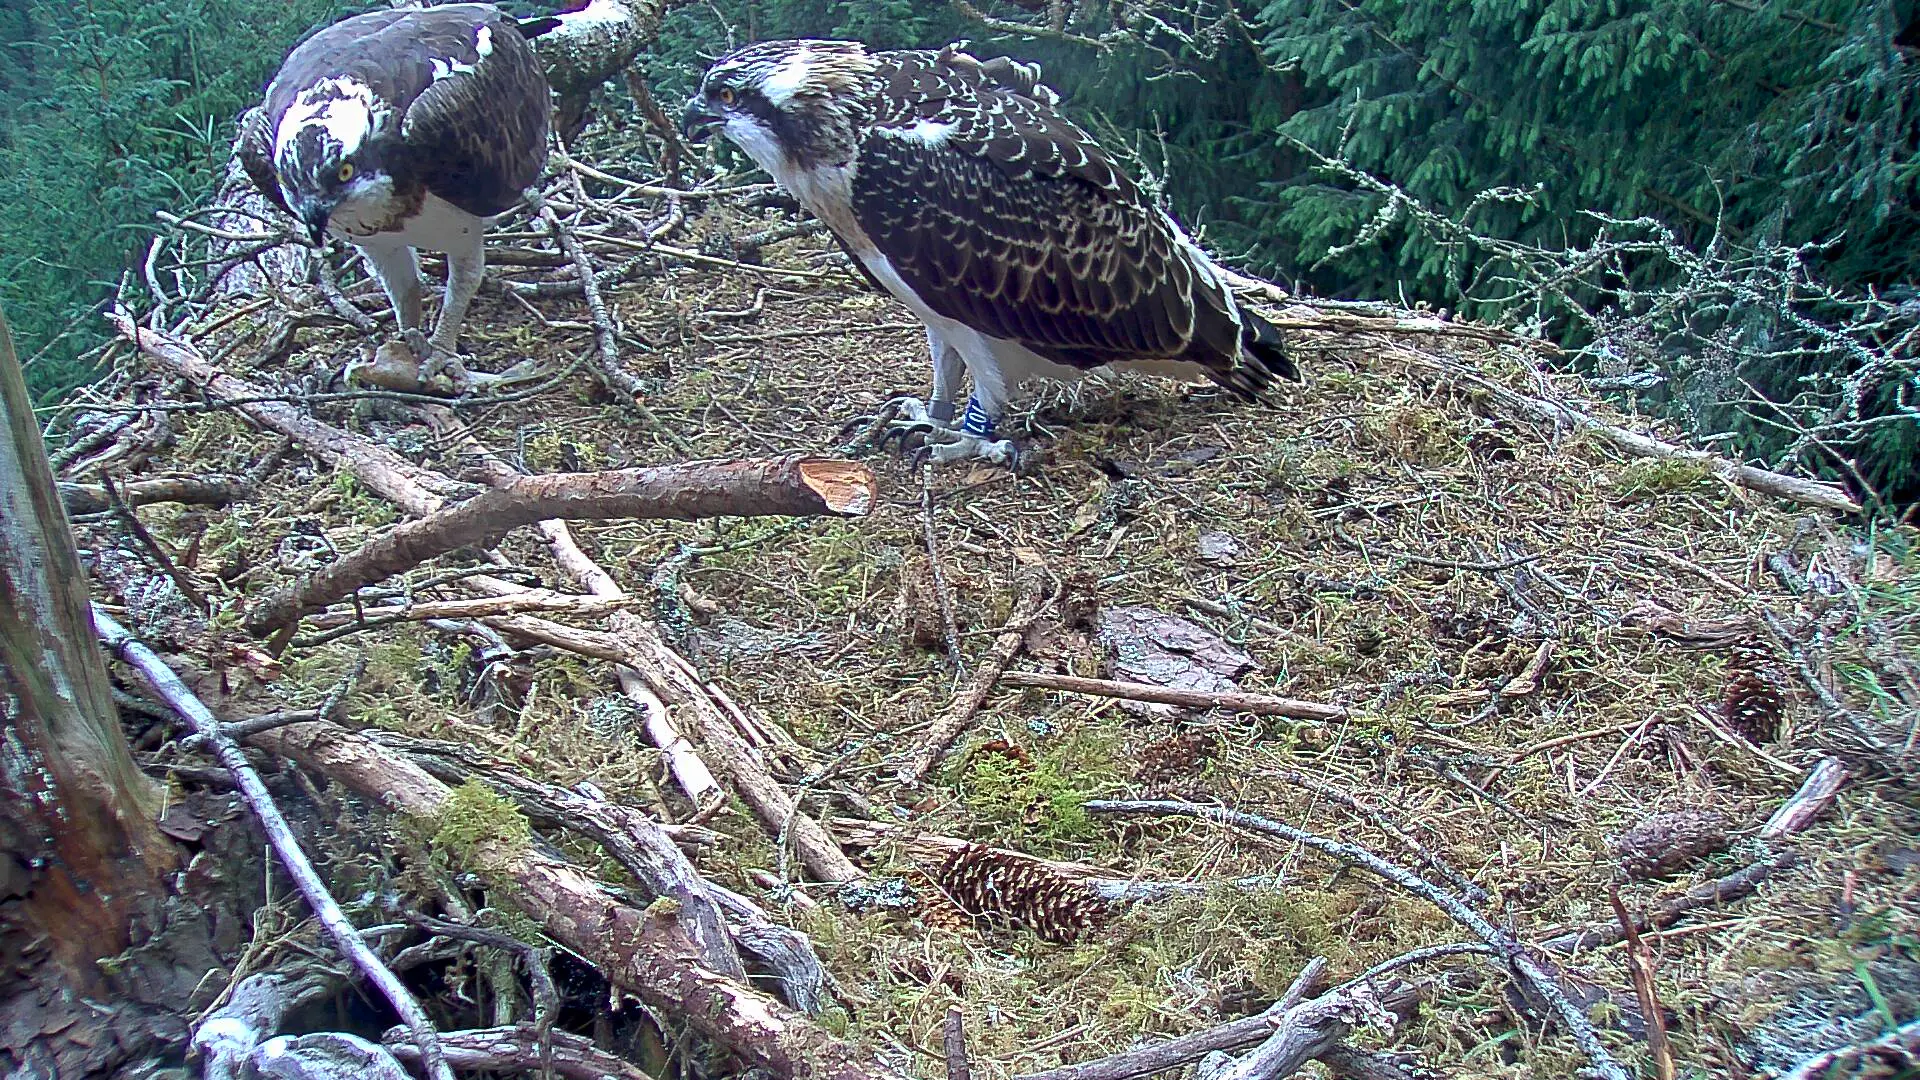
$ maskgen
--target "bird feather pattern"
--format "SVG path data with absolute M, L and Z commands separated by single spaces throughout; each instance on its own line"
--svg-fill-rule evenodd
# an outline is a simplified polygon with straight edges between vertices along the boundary
M 1243 318 L 1216 272 L 1085 131 L 1057 111 L 1057 94 L 1038 83 L 1038 69 L 1002 58 L 986 63 L 952 49 L 879 53 L 873 120 L 859 146 L 851 200 L 862 229 L 906 283 L 939 314 L 1019 344 L 1056 363 L 1084 369 L 1123 360 L 1160 359 L 1192 361 L 1224 385 L 1251 396 L 1264 380 L 1242 368 Z

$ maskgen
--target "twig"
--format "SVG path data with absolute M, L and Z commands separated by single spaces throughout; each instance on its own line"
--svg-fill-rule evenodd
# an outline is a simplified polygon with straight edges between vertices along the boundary
M 1378 989 L 1370 983 L 1356 983 L 1322 995 L 1304 1003 L 1299 1003 L 1324 971 L 1326 963 L 1318 957 L 1292 984 L 1277 1008 L 1280 1012 L 1273 1034 L 1258 1047 L 1220 1074 L 1216 1080 L 1276 1080 L 1292 1075 L 1309 1060 L 1320 1057 L 1344 1039 L 1356 1021 L 1390 1015 L 1379 999 L 1396 988 Z
M 596 1048 L 590 1038 L 565 1032 L 548 1032 L 545 1045 L 533 1024 L 518 1024 L 512 1026 L 442 1032 L 442 1040 L 450 1064 L 464 1071 L 537 1073 L 550 1067 L 551 1075 L 571 1080 L 654 1080 L 650 1075 L 621 1057 Z M 417 1051 L 398 1043 L 396 1029 L 382 1038 L 390 1051 L 405 1064 L 417 1062 Z
M 950 1005 L 943 1024 L 943 1048 L 946 1064 L 947 1080 L 971 1080 L 972 1073 L 968 1055 L 964 1023 L 964 1013 L 958 1005 Z
M 619 354 L 618 337 L 589 257 L 572 231 L 563 225 L 553 209 L 535 196 L 535 202 L 541 218 L 573 263 L 595 330 L 595 340 L 599 364 L 595 369 L 610 388 L 625 396 L 627 402 L 653 430 L 684 455 L 691 457 L 697 455 L 695 448 L 675 430 L 663 424 L 645 403 L 646 386 L 627 369 Z
M 918 785 L 936 767 L 953 743 L 967 727 L 991 695 L 1007 668 L 1023 647 L 1028 633 L 1037 619 L 1060 598 L 1063 586 L 1056 582 L 1050 590 L 1042 580 L 1031 578 L 1025 583 L 1024 592 L 974 676 L 972 684 L 952 702 L 947 711 L 922 739 L 898 774 L 896 780 L 906 786 Z
M 1093 800 L 1083 805 L 1089 813 L 1138 814 L 1191 817 L 1301 844 L 1375 874 L 1433 903 L 1451 918 L 1500 951 L 1502 960 L 1524 987 L 1553 1010 L 1599 1075 L 1609 1080 L 1629 1080 L 1629 1075 L 1604 1046 L 1584 1012 L 1560 990 L 1557 979 L 1510 934 L 1494 925 L 1451 894 L 1409 871 L 1357 846 L 1338 842 L 1262 817 L 1222 808 L 1172 800 Z
M 942 621 L 946 652 L 957 679 L 965 674 L 965 662 L 960 648 L 956 617 L 951 591 L 945 579 L 933 507 L 933 464 L 928 462 L 922 465 L 921 505 L 924 540 L 930 562 L 930 574 L 937 605 Z
M 1849 774 L 1840 759 L 1828 757 L 1819 762 L 1807 775 L 1801 786 L 1792 797 L 1775 811 L 1762 828 L 1760 835 L 1766 839 L 1777 839 L 1804 830 L 1832 805 Z
M 864 515 L 874 503 L 875 487 L 871 472 L 861 465 L 829 459 L 789 458 L 735 462 L 710 461 L 606 472 L 515 477 L 467 501 L 391 529 L 347 556 L 268 598 L 249 615 L 249 628 L 261 635 L 291 622 L 304 610 L 329 603 L 364 586 L 465 546 L 489 547 L 515 528 L 553 518 L 692 518 L 728 515 Z
M 419 1047 L 428 1075 L 436 1080 L 453 1080 L 436 1032 L 417 1000 L 377 957 L 335 901 L 305 855 L 260 778 L 235 742 L 226 737 L 219 722 L 172 670 L 96 603 L 92 609 L 97 636 L 112 653 L 140 672 L 156 693 L 189 724 L 203 747 L 231 773 L 245 801 L 261 825 L 273 849 L 311 909 L 347 958 L 383 995 L 408 1028 Z
M 1675 1080 L 1676 1072 L 1667 1033 L 1663 1008 L 1654 985 L 1653 961 L 1650 953 L 1641 939 L 1620 897 L 1617 884 L 1609 887 L 1609 900 L 1627 943 L 1629 972 L 1644 1020 L 1649 1051 L 1654 1060 L 1658 1080 Z
M 194 582 L 178 565 L 146 528 L 132 508 L 121 499 L 119 491 L 111 477 L 102 474 L 103 487 L 114 516 L 175 585 L 185 600 L 197 611 L 204 615 L 210 611 L 209 602 Z
M 251 736 L 289 724 L 309 722 L 325 718 L 319 709 L 277 711 L 225 724 L 223 730 L 227 737 L 236 741 L 243 741 Z
M 1799 858 L 1794 852 L 1784 852 L 1716 879 L 1694 886 L 1681 896 L 1658 905 L 1636 927 L 1643 931 L 1663 929 L 1676 923 L 1687 914 L 1701 907 L 1733 901 L 1751 895 L 1772 875 L 1797 863 Z M 1557 936 L 1539 943 L 1540 948 L 1554 953 L 1570 954 L 1619 942 L 1626 937 L 1622 929 L 1616 922 L 1605 922 Z
M 1009 670 L 1000 680 L 1004 685 L 1045 689 L 1171 705 L 1198 710 L 1217 709 L 1317 721 L 1333 721 L 1347 718 L 1351 713 L 1344 707 L 1246 692 L 1217 692 L 1158 686 L 1150 684 Z
M 1459 364 L 1427 357 L 1412 349 L 1398 348 L 1390 350 L 1392 356 L 1483 388 L 1513 412 L 1551 425 L 1593 432 L 1628 454 L 1659 459 L 1678 459 L 1696 462 L 1730 483 L 1806 505 L 1846 513 L 1859 513 L 1863 507 L 1841 489 L 1832 485 L 1741 464 L 1707 452 L 1686 448 L 1606 423 L 1568 403 L 1525 395 Z
M 634 607 L 640 601 L 630 596 L 604 597 L 561 593 L 543 589 L 526 589 L 521 593 L 490 597 L 421 601 L 396 605 L 365 608 L 357 612 L 332 611 L 309 617 L 309 623 L 317 628 L 366 629 L 399 622 L 481 618 L 492 615 L 527 613 L 563 614 L 579 617 L 597 617 Z
M 1875 1054 L 1903 1054 L 1909 1057 L 1920 1055 L 1920 1019 L 1899 1027 L 1878 1039 L 1857 1045 L 1831 1049 L 1804 1060 L 1781 1080 L 1816 1080 L 1837 1075 L 1836 1067 Z
M 1400 828 L 1383 813 L 1367 805 L 1345 790 L 1292 769 L 1285 769 L 1278 774 L 1279 779 L 1344 806 L 1365 818 L 1444 878 L 1471 904 L 1484 904 L 1489 897 L 1485 890 L 1462 875 L 1415 838 Z

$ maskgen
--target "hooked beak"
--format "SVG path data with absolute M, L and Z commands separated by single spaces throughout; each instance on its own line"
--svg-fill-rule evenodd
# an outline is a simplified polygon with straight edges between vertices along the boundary
M 307 229 L 313 246 L 317 248 L 325 248 L 327 237 L 327 226 L 333 207 L 333 203 L 317 200 L 304 200 L 297 205 L 298 216 Z
M 698 143 L 703 141 L 714 130 L 724 124 L 724 118 L 711 110 L 702 96 L 696 95 L 688 100 L 682 122 L 682 133 L 690 141 Z

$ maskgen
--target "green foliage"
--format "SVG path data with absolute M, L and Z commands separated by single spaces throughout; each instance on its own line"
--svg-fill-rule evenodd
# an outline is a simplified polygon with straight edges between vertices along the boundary
M 19 324 L 23 355 L 34 355 L 70 325 L 75 328 L 27 372 L 36 394 L 53 396 L 90 377 L 78 359 L 101 333 L 89 314 L 143 252 L 154 229 L 155 209 L 192 207 L 208 198 L 226 160 L 236 116 L 256 100 L 282 55 L 311 25 L 336 18 L 354 6 L 339 0 L 302 0 L 264 5 L 232 0 L 83 0 L 79 3 L 30 0 L 0 7 L 0 204 L 9 208 L 7 227 L 0 231 L 0 298 Z
M 1851 343 L 1817 339 L 1808 319 L 1867 340 L 1898 340 L 1878 323 L 1861 330 L 1847 299 L 1875 289 L 1889 310 L 1920 301 L 1920 11 L 1911 0 L 1189 0 L 1177 4 L 1082 0 L 1062 30 L 1013 35 L 969 20 L 955 6 L 898 0 L 716 0 L 671 8 L 645 67 L 658 99 L 672 106 L 712 57 L 747 41 L 806 36 L 856 37 L 878 47 L 934 46 L 965 37 L 982 56 L 1005 52 L 1040 62 L 1076 117 L 1095 130 L 1210 247 L 1231 261 L 1327 295 L 1430 302 L 1476 318 L 1531 323 L 1573 347 L 1595 345 L 1594 312 L 1640 321 L 1647 362 L 1667 380 L 1639 400 L 1676 416 L 1697 434 L 1732 432 L 1729 452 L 1844 471 L 1837 457 L 1858 459 L 1867 484 L 1920 494 L 1920 429 L 1911 374 L 1846 385 L 1868 362 Z M 76 6 L 28 0 L 0 7 L 0 197 L 16 214 L 0 237 L 0 288 L 30 356 L 93 306 L 145 248 L 154 208 L 204 199 L 225 155 L 232 118 L 254 98 L 277 60 L 304 29 L 372 0 L 303 0 L 256 9 L 233 0 L 89 0 Z M 1569 277 L 1550 298 L 1538 294 L 1545 252 L 1574 259 L 1633 218 L 1659 231 L 1636 252 Z M 75 361 L 99 332 L 85 319 L 28 373 L 43 395 L 87 377 Z M 1794 428 L 1828 415 L 1839 398 L 1852 400 L 1844 438 L 1808 442 Z M 1037 26 L 1046 15 L 1025 5 L 979 0 L 989 17 Z M 1728 270 L 1715 288 L 1702 288 L 1701 264 Z M 1754 415 L 1748 387 L 1781 407 Z M 1780 284 L 1796 277 L 1820 284 L 1796 293 Z M 1453 224 L 1437 230 L 1414 206 Z

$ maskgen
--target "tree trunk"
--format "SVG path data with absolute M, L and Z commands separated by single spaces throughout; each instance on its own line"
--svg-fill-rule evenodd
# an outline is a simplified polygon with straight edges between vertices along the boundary
M 75 999 L 108 997 L 113 965 L 100 963 L 148 936 L 176 852 L 153 823 L 161 792 L 137 767 L 119 724 L 103 660 L 91 626 L 88 591 L 4 318 L 0 317 L 0 503 L 0 752 L 0 894 L 0 1026 L 16 1066 L 30 1060 L 59 1067 L 59 1076 L 88 1058 L 88 1050 L 75 1057 L 48 1042 L 78 1021 L 73 1041 L 99 1038 L 113 1022 Z

